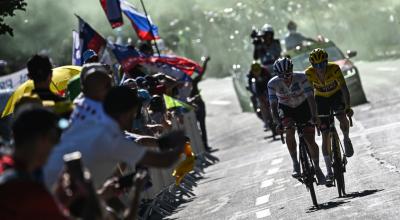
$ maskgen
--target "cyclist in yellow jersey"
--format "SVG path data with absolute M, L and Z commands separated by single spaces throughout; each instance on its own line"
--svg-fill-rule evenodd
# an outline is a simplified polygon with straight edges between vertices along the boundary
M 336 112 L 346 112 L 336 117 L 340 123 L 340 127 L 344 136 L 345 155 L 350 158 L 354 152 L 352 144 L 349 135 L 349 121 L 346 115 L 350 117 L 354 114 L 350 106 L 350 95 L 343 75 L 338 65 L 328 61 L 328 55 L 325 50 L 318 48 L 310 52 L 309 60 L 311 65 L 305 72 L 307 79 L 314 88 L 316 104 L 317 104 L 317 110 L 319 115 L 328 115 L 331 109 Z M 322 143 L 322 151 L 327 169 L 327 175 L 326 179 L 327 185 L 332 185 L 333 181 L 333 174 L 331 165 L 330 152 L 328 148 L 329 136 L 328 138 L 329 124 L 329 118 L 321 118 Z

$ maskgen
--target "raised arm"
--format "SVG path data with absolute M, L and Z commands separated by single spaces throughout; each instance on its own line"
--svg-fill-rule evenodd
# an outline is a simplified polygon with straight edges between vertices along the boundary
M 197 77 L 192 80 L 196 82 L 202 81 L 201 80 L 207 69 L 208 63 L 210 61 L 210 57 L 208 56 L 207 56 L 204 61 L 203 64 L 202 69 L 203 67 L 203 69 L 202 73 L 198 74 L 198 76 Z

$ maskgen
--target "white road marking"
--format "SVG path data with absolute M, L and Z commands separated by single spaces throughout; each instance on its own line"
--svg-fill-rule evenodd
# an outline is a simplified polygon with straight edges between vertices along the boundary
M 261 188 L 265 188 L 271 186 L 273 184 L 274 180 L 275 179 L 270 179 L 263 181 L 261 184 Z
M 266 175 L 270 175 L 274 174 L 278 172 L 280 168 L 278 167 L 273 168 L 269 169 Z
M 271 163 L 271 165 L 277 165 L 281 163 L 282 163 L 283 159 L 284 158 L 280 158 L 273 160 Z
M 270 201 L 269 200 L 270 194 L 267 194 L 267 195 L 259 197 L 256 199 L 256 204 L 254 205 L 258 206 L 266 203 Z
M 256 217 L 258 218 L 262 218 L 270 216 L 271 214 L 269 209 L 267 209 L 257 212 L 256 213 Z
M 394 72 L 398 70 L 398 68 L 394 67 L 380 67 L 376 68 L 376 70 L 384 72 Z
M 210 102 L 209 103 L 209 104 L 214 105 L 219 105 L 223 106 L 231 104 L 231 102 L 226 100 L 215 100 Z
M 300 183 L 295 184 L 294 187 L 298 187 L 302 185 L 302 183 L 298 182 Z
M 279 185 L 290 182 L 290 180 L 288 179 L 284 180 L 282 180 L 278 182 L 277 180 L 277 184 L 281 184 Z

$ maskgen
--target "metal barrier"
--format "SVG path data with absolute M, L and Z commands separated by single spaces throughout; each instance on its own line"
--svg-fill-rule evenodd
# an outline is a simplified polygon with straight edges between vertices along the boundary
M 177 163 L 167 169 L 156 169 L 150 168 L 150 175 L 153 183 L 153 187 L 144 192 L 141 207 L 143 211 L 140 219 L 147 219 L 149 216 L 156 215 L 163 217 L 170 215 L 181 203 L 187 202 L 187 199 L 195 196 L 192 192 L 193 188 L 197 186 L 196 181 L 201 178 L 205 167 L 210 165 L 220 160 L 206 152 L 201 137 L 199 129 L 197 125 L 197 120 L 194 111 L 190 111 L 183 114 L 183 125 L 177 120 L 173 120 L 173 128 L 183 128 L 186 134 L 191 140 L 192 149 L 196 157 L 196 161 L 194 169 L 184 177 L 179 185 L 175 185 L 175 180 L 171 175 Z

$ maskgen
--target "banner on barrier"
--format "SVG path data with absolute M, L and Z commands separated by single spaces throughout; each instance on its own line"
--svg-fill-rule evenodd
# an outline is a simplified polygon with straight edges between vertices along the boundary
M 27 71 L 27 69 L 26 68 L 14 73 L 0 77 L 0 90 L 8 89 L 12 89 L 14 90 L 26 81 L 28 80 Z

